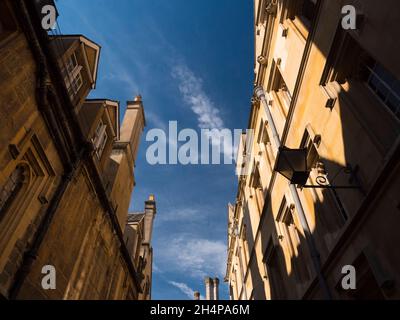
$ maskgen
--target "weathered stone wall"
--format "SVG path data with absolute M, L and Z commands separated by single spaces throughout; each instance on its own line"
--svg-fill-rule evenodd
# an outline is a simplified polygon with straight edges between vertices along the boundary
M 47 211 L 50 202 L 57 187 L 61 182 L 64 171 L 58 150 L 37 105 L 37 67 L 24 34 L 19 32 L 6 41 L 0 42 L 0 186 L 1 188 L 18 165 L 23 165 L 26 170 L 23 186 L 9 208 L 0 213 L 0 291 L 3 296 L 8 297 L 15 275 L 21 264 L 23 255 L 31 246 L 33 238 Z M 121 252 L 121 243 L 111 222 L 109 214 L 104 210 L 92 185 L 92 179 L 88 174 L 83 163 L 77 169 L 74 177 L 69 183 L 42 242 L 32 267 L 20 290 L 17 299 L 137 299 L 136 286 Z M 43 290 L 41 283 L 44 276 L 41 272 L 44 265 L 53 265 L 56 270 L 56 290 Z
M 47 233 L 29 277 L 21 292 L 19 298 L 30 298 L 34 297 L 56 299 L 124 299 L 129 292 L 135 295 L 134 286 L 120 252 L 120 244 L 111 224 L 109 215 L 103 210 L 91 185 L 90 179 L 83 166 L 70 183 L 60 204 L 50 228 Z M 40 286 L 43 276 L 40 271 L 44 265 L 53 265 L 57 272 L 57 290 L 42 290 Z

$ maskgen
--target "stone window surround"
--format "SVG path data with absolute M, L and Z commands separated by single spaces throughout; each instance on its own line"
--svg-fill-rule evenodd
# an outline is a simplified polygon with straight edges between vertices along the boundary
M 25 171 L 23 185 L 17 196 L 14 198 L 12 203 L 3 214 L 0 224 L 0 247 L 5 248 L 1 255 L 4 255 L 1 260 L 7 262 L 7 256 L 11 255 L 10 248 L 12 247 L 10 241 L 17 228 L 25 231 L 21 233 L 24 234 L 28 228 L 35 220 L 40 212 L 33 212 L 27 211 L 28 206 L 32 207 L 32 200 L 36 197 L 38 202 L 37 205 L 42 206 L 47 205 L 50 199 L 51 186 L 54 182 L 55 177 L 55 173 L 50 163 L 47 158 L 38 138 L 33 131 L 22 128 L 17 137 L 24 137 L 19 140 L 17 144 L 10 145 L 10 151 L 12 159 L 3 171 L 4 176 L 8 176 L 19 166 L 23 166 Z M 1 271 L 4 266 L 3 264 L 0 268 Z

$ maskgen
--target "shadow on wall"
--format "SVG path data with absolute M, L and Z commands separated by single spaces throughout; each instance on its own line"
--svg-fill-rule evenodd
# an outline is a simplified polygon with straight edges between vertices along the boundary
M 398 193 L 400 176 L 398 161 L 394 162 L 390 174 L 382 172 L 390 159 L 389 155 L 394 149 L 400 133 L 400 65 L 398 61 L 400 29 L 392 27 L 389 35 L 384 29 L 400 20 L 399 3 L 393 0 L 383 7 L 371 0 L 362 2 L 368 20 L 363 31 L 345 31 L 337 25 L 332 47 L 329 41 L 319 39 L 320 34 L 315 35 L 314 47 L 309 56 L 314 59 L 316 47 L 328 60 L 320 83 L 315 83 L 316 87 L 325 91 L 329 98 L 325 101 L 327 106 L 322 105 L 316 93 L 308 96 L 302 92 L 292 119 L 305 126 L 303 140 L 290 148 L 307 147 L 310 164 L 313 168 L 307 184 L 316 184 L 316 177 L 327 174 L 333 185 L 360 185 L 361 189 L 303 189 L 299 192 L 323 267 L 323 273 L 333 297 L 337 299 L 377 299 L 399 297 L 399 290 L 393 287 L 394 280 L 399 280 L 400 260 L 397 249 L 391 244 L 400 242 L 400 235 L 396 227 L 400 223 Z M 302 297 L 306 299 L 324 299 L 323 292 L 315 279 L 316 274 L 311 262 L 310 252 L 298 219 L 297 210 L 283 194 L 283 203 L 278 215 L 272 214 L 270 193 L 266 192 L 263 218 L 260 223 L 266 226 L 273 226 L 272 231 L 260 234 L 266 272 L 259 270 L 257 260 L 251 262 L 251 276 L 256 300 L 266 300 L 264 276 L 270 284 L 270 295 L 272 299 L 293 299 Z M 357 290 L 345 291 L 341 289 L 341 267 L 347 264 L 355 266 L 357 271 Z M 303 84 L 315 82 L 317 72 L 314 65 L 307 65 L 303 78 Z M 321 114 L 321 123 L 313 124 L 314 128 L 307 127 L 307 119 L 313 113 Z M 336 11 L 338 5 L 324 2 L 323 16 Z M 250 235 L 252 229 L 248 211 L 244 210 L 244 218 Z M 254 247 L 254 239 L 248 237 L 249 249 Z M 351 168 L 352 174 L 347 174 L 345 168 Z M 289 138 L 296 133 L 289 130 Z M 386 16 L 386 24 L 381 23 Z M 330 11 L 326 6 L 335 8 Z

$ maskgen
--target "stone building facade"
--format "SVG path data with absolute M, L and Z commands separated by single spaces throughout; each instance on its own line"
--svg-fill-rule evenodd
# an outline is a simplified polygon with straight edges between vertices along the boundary
M 231 299 L 400 299 L 400 254 L 396 244 L 400 242 L 400 233 L 396 230 L 400 220 L 400 80 L 399 46 L 400 29 L 396 27 L 400 18 L 399 1 L 388 0 L 384 3 L 371 0 L 358 1 L 320 0 L 254 0 L 255 32 L 255 94 L 252 100 L 248 128 L 254 132 L 242 135 L 238 158 L 239 185 L 235 204 L 228 207 L 228 256 L 226 280 L 229 284 Z M 356 10 L 356 29 L 345 30 L 342 25 L 342 7 L 351 4 Z M 347 266 L 354 266 L 356 289 L 347 289 L 342 282 L 350 272 Z M 294 163 L 298 155 L 302 162 Z M 289 158 L 293 166 L 288 166 Z
M 135 184 L 134 173 L 135 161 L 141 136 L 145 123 L 142 99 L 138 96 L 127 104 L 124 119 L 120 127 L 120 102 L 104 99 L 87 99 L 89 92 L 95 88 L 100 54 L 100 46 L 83 35 L 62 36 L 50 34 L 41 28 L 41 5 L 55 3 L 50 1 L 0 0 L 0 227 L 0 295 L 7 299 L 139 299 L 143 288 L 143 281 L 139 266 L 126 245 L 123 233 L 126 225 L 130 198 Z M 54 266 L 56 283 L 55 289 L 45 290 L 41 282 L 46 274 L 46 266 Z

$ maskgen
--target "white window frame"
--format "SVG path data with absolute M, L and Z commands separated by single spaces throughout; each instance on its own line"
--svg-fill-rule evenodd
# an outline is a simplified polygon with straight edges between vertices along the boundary
M 69 94 L 71 98 L 73 98 L 77 95 L 83 84 L 83 80 L 81 72 L 82 68 L 83 67 L 79 65 L 77 59 L 75 51 L 67 60 L 62 71 L 64 78 L 65 83 Z
M 94 137 L 92 138 L 92 142 L 96 151 L 97 158 L 100 160 L 104 151 L 106 144 L 108 140 L 107 127 L 108 126 L 101 121 L 100 121 L 96 129 Z

